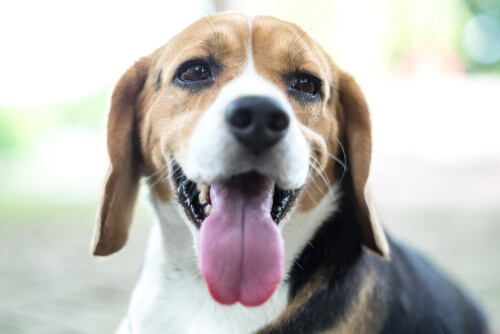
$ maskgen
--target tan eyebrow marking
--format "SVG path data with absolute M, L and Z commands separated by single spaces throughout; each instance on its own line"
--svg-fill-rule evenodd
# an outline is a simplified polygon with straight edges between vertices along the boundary
M 224 34 L 218 31 L 214 30 L 213 29 L 213 33 L 208 36 L 203 40 L 203 44 L 210 50 L 215 51 L 221 51 L 221 49 L 226 49 L 229 45 L 228 37 Z

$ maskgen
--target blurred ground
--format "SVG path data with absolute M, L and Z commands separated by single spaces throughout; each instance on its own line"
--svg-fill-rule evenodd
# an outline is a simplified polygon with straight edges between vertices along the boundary
M 500 140 L 496 130 L 499 120 L 497 91 L 500 86 L 499 80 L 427 80 L 410 83 L 395 82 L 364 86 L 372 109 L 375 147 L 371 180 L 373 197 L 383 222 L 392 235 L 415 246 L 427 255 L 447 274 L 471 291 L 485 309 L 496 329 L 500 329 L 500 244 L 497 240 L 500 230 Z M 0 166 L 0 245 L 0 334 L 112 333 L 126 312 L 129 297 L 139 272 L 147 234 L 151 220 L 145 212 L 143 200 L 137 213 L 130 240 L 125 250 L 108 259 L 97 261 L 89 256 L 89 246 L 95 210 L 105 169 L 104 139 L 91 132 L 73 128 L 57 130 L 37 143 L 35 154 L 3 157 Z
M 90 257 L 89 248 L 93 220 L 92 215 L 94 208 L 84 207 L 80 208 L 53 208 L 52 212 L 39 215 L 35 213 L 20 214 L 15 217 L 0 215 L 0 258 L 0 333 L 10 334 L 25 333 L 55 334 L 80 333 L 113 333 L 126 311 L 130 292 L 137 277 L 141 262 L 147 226 L 141 223 L 144 213 L 140 214 L 135 225 L 131 242 L 123 252 L 108 260 L 97 260 Z

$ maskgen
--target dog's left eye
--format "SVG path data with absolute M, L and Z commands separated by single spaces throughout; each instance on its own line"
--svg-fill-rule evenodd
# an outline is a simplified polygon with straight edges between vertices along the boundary
M 317 94 L 319 89 L 319 85 L 317 79 L 310 75 L 306 74 L 301 74 L 297 76 L 297 77 L 294 81 L 291 86 L 292 89 L 311 95 L 315 95 Z
M 211 78 L 212 76 L 210 69 L 207 64 L 194 64 L 182 70 L 180 74 L 179 75 L 179 79 L 184 82 L 194 82 L 203 81 Z

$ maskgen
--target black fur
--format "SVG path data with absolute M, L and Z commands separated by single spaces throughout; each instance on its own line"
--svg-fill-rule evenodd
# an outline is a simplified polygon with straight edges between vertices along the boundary
M 441 274 L 420 255 L 406 247 L 400 245 L 389 238 L 391 257 L 389 262 L 360 246 L 361 240 L 357 227 L 355 211 L 349 193 L 340 204 L 341 210 L 328 219 L 318 231 L 311 243 L 304 250 L 290 272 L 290 298 L 292 299 L 305 284 L 317 277 L 323 277 L 319 288 L 303 306 L 299 312 L 285 321 L 258 333 L 287 334 L 303 334 L 321 333 L 327 330 L 334 330 L 337 324 L 352 312 L 349 307 L 361 289 L 367 276 L 371 275 L 375 283 L 372 292 L 369 296 L 366 309 L 358 309 L 367 325 L 375 319 L 381 329 L 376 333 L 435 334 L 433 333 L 468 334 L 488 333 L 486 321 L 472 301 L 452 283 Z

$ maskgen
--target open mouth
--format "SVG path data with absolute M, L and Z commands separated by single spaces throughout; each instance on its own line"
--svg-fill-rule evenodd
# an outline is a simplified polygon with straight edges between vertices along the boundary
M 205 280 L 212 297 L 221 304 L 230 305 L 239 302 L 246 306 L 259 306 L 269 299 L 283 278 L 285 266 L 284 243 L 277 225 L 293 204 L 300 190 L 283 190 L 263 175 L 253 172 L 236 175 L 226 180 L 215 182 L 210 185 L 198 184 L 188 179 L 176 161 L 173 165 L 178 198 L 191 220 L 199 230 L 198 247 L 198 267 Z
M 212 207 L 210 195 L 211 186 L 196 183 L 187 178 L 179 164 L 174 160 L 173 165 L 174 177 L 177 189 L 177 194 L 178 200 L 184 208 L 187 215 L 198 229 L 199 229 L 203 222 L 210 214 Z M 272 181 L 273 201 L 271 209 L 271 217 L 277 225 L 293 205 L 299 193 L 300 189 L 286 190 L 282 189 Z M 252 191 L 253 181 L 262 176 L 254 172 L 251 172 L 234 177 L 239 185 Z

